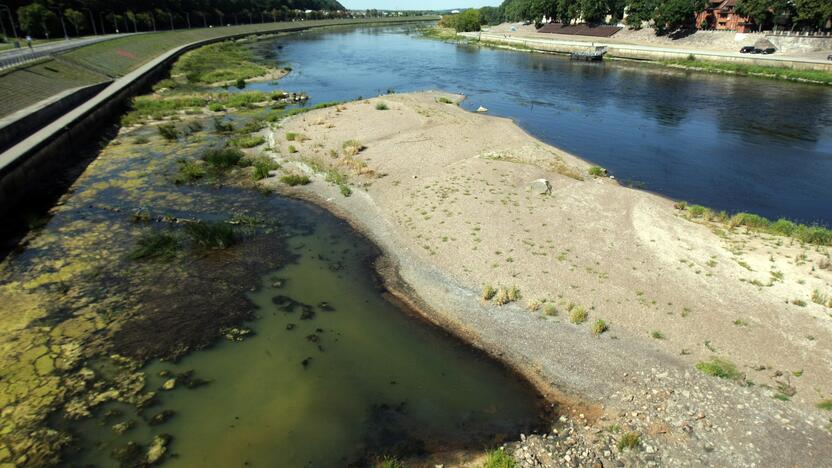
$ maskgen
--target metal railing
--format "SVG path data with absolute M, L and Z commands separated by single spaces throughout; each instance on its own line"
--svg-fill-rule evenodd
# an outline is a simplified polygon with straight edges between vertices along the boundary
M 63 43 L 50 43 L 39 47 L 31 48 L 27 47 L 5 51 L 0 54 L 0 70 L 11 68 L 46 57 L 77 48 L 92 44 L 109 40 L 126 35 L 126 34 L 103 37 L 96 37 L 92 38 L 67 41 Z

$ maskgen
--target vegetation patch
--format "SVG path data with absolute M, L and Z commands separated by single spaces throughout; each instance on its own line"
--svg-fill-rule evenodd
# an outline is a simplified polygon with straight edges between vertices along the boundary
M 267 157 L 260 157 L 251 162 L 254 169 L 253 176 L 254 180 L 261 180 L 265 178 L 269 177 L 269 172 L 275 170 L 280 169 L 281 166 L 275 161 Z
M 600 319 L 593 323 L 591 330 L 594 335 L 598 336 L 609 330 L 608 324 L 603 320 Z
M 174 124 L 163 124 L 158 127 L 158 132 L 165 140 L 169 141 L 173 141 L 177 140 L 179 136 L 179 132 Z
M 641 443 L 641 435 L 637 432 L 629 432 L 622 435 L 618 442 L 617 446 L 620 451 L 637 449 Z
M 174 183 L 178 184 L 191 183 L 203 178 L 206 173 L 204 166 L 197 161 L 180 160 L 179 163 L 178 172 L 174 179 Z
M 731 227 L 745 227 L 753 231 L 762 232 L 770 234 L 791 237 L 803 243 L 825 246 L 832 246 L 832 230 L 825 227 L 815 225 L 813 226 L 797 223 L 782 218 L 776 221 L 772 221 L 764 217 L 754 214 L 741 212 L 731 216 L 724 212 L 717 213 L 710 209 L 699 205 L 689 205 L 683 201 L 675 204 L 677 209 L 686 212 L 690 218 L 703 219 L 708 221 L 725 222 Z
M 225 148 L 221 149 L 215 149 L 209 150 L 202 155 L 202 160 L 209 164 L 212 167 L 221 171 L 229 169 L 237 165 L 243 159 L 244 155 L 239 149 L 233 148 Z
M 234 145 L 241 148 L 253 148 L 264 144 L 266 140 L 263 136 L 259 135 L 246 136 L 235 139 L 233 142 Z
M 816 407 L 822 410 L 828 411 L 832 411 L 832 399 L 826 399 L 828 400 L 823 400 L 817 403 Z
M 308 176 L 304 175 L 294 174 L 290 174 L 283 176 L 280 180 L 284 183 L 290 186 L 306 185 L 311 182 Z
M 505 305 L 515 301 L 519 300 L 521 296 L 519 288 L 515 286 L 508 287 L 500 286 L 494 296 L 494 302 L 499 306 Z
M 180 246 L 179 240 L 174 234 L 163 232 L 150 232 L 139 238 L 133 250 L 129 253 L 128 257 L 133 261 L 141 260 L 154 259 L 169 260 L 176 256 Z
M 587 321 L 588 317 L 588 312 L 584 308 L 580 307 L 574 307 L 570 312 L 570 320 L 573 324 L 578 325 L 583 323 Z
M 389 110 L 389 108 L 387 104 L 382 102 L 375 104 L 375 109 L 381 111 Z
M 711 62 L 699 61 L 687 59 L 688 60 L 675 60 L 662 62 L 666 65 L 714 73 L 723 73 L 762 77 L 795 81 L 805 81 L 832 85 L 832 73 L 824 71 L 806 70 L 798 70 L 785 67 L 776 67 L 735 63 L 721 62 Z
M 599 166 L 593 166 L 588 169 L 589 176 L 590 175 L 594 177 L 605 177 L 607 172 L 607 171 Z
M 487 453 L 483 467 L 484 468 L 516 468 L 519 466 L 513 458 L 502 449 L 496 449 Z
M 738 370 L 734 364 L 724 359 L 714 357 L 709 360 L 697 363 L 695 367 L 701 372 L 707 375 L 729 380 L 738 380 L 742 378 L 742 374 Z
M 269 70 L 265 67 L 256 63 L 252 51 L 240 44 L 230 41 L 226 41 L 221 43 L 209 45 L 187 53 L 180 58 L 173 67 L 172 75 L 184 75 L 189 83 L 209 84 L 221 82 L 235 82 L 264 75 Z
M 489 301 L 494 298 L 497 293 L 497 289 L 495 289 L 492 285 L 488 284 L 486 284 L 483 288 L 481 296 L 482 300 L 487 301 Z
M 236 242 L 234 228 L 230 224 L 224 223 L 206 223 L 199 222 L 186 225 L 185 231 L 196 245 L 205 249 L 221 250 L 231 246 Z

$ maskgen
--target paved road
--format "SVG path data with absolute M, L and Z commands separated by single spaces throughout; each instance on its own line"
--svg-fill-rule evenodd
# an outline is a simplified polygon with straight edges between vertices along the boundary
M 507 33 L 483 33 L 460 33 L 466 37 L 477 38 L 527 45 L 576 46 L 605 46 L 611 49 L 617 49 L 623 51 L 663 53 L 702 56 L 711 56 L 731 58 L 750 59 L 773 62 L 772 65 L 785 62 L 797 62 L 828 65 L 832 66 L 832 63 L 821 57 L 810 55 L 783 55 L 775 54 L 771 55 L 743 54 L 736 52 L 729 52 L 695 49 L 663 47 L 620 43 L 612 41 L 607 42 L 604 38 L 580 39 L 568 40 L 554 39 Z
M 19 49 L 9 49 L 0 52 L 0 69 L 7 68 L 13 66 L 42 57 L 70 50 L 99 42 L 105 41 L 130 34 L 112 34 L 76 39 L 72 39 L 65 41 L 56 41 L 43 44 L 33 47 L 33 49 L 24 46 Z

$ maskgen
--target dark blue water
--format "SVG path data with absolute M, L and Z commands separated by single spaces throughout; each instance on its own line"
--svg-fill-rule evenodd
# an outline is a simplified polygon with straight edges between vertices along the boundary
M 465 108 L 489 107 L 491 113 L 511 118 L 535 137 L 609 169 L 619 179 L 664 195 L 732 212 L 747 211 L 773 218 L 786 217 L 806 222 L 832 225 L 832 88 L 762 79 L 686 72 L 633 62 L 579 63 L 557 56 L 487 49 L 420 39 L 412 28 L 400 27 L 309 32 L 260 45 L 295 70 L 279 87 L 309 93 L 316 102 L 374 96 L 391 89 L 399 92 L 434 89 L 466 94 Z

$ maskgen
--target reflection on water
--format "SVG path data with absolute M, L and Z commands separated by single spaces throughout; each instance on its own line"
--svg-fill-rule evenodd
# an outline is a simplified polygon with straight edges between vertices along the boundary
M 416 38 L 414 29 L 403 27 L 309 32 L 258 45 L 265 55 L 279 54 L 280 60 L 292 64 L 295 71 L 278 86 L 307 92 L 318 101 L 343 100 L 383 93 L 390 89 L 402 92 L 437 88 L 468 95 L 463 105 L 470 110 L 483 105 L 494 114 L 511 117 L 536 137 L 610 169 L 618 179 L 643 182 L 648 189 L 668 196 L 731 211 L 751 211 L 771 217 L 785 216 L 807 222 L 832 223 L 832 184 L 826 183 L 832 171 L 832 89 L 822 86 L 687 72 L 628 62 L 584 63 L 568 61 L 565 57 L 485 49 Z

